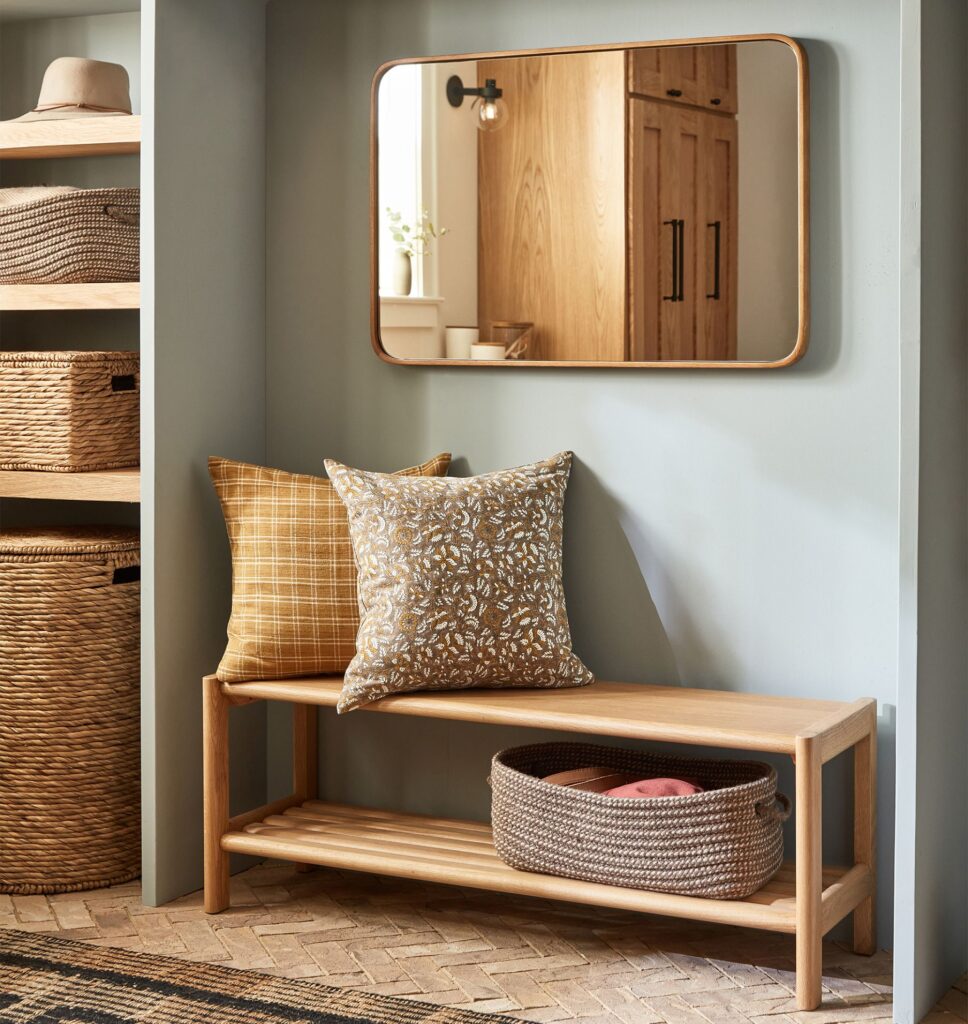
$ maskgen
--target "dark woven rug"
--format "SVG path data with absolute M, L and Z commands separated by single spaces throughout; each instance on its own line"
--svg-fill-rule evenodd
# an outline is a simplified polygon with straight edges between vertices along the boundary
M 507 1016 L 485 1014 L 335 988 L 158 956 L 89 945 L 39 934 L 0 930 L 0 1021 L 21 1024 L 223 1024 L 417 1024 L 520 1024 Z

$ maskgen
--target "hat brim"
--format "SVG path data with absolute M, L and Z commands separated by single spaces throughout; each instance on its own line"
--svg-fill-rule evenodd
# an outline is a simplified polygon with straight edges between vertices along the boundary
M 81 118 L 112 117 L 128 117 L 133 115 L 129 112 L 121 111 L 101 111 L 77 107 L 62 107 L 54 109 L 38 111 L 31 111 L 19 117 L 10 120 L 14 122 L 24 122 L 57 120 Z

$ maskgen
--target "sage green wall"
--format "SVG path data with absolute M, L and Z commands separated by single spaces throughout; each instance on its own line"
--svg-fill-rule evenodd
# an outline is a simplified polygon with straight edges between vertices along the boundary
M 265 358 L 265 13 L 262 0 L 144 0 L 142 7 L 144 114 L 142 157 L 142 788 L 145 903 L 161 904 L 200 886 L 202 861 L 201 676 L 214 670 L 224 646 L 230 594 L 230 565 L 224 525 L 207 472 L 206 457 L 212 453 L 258 463 L 265 458 L 264 362 Z M 265 709 L 255 705 L 232 712 L 232 813 L 260 805 L 265 795 Z
M 916 605 L 905 601 L 901 620 L 914 619 L 916 643 L 902 645 L 902 664 L 915 663 L 917 687 L 901 687 L 898 703 L 897 836 L 895 1015 L 900 1024 L 914 1024 L 927 1014 L 942 991 L 968 968 L 968 874 L 964 861 L 968 838 L 968 639 L 964 626 L 968 620 L 968 418 L 968 299 L 964 285 L 968 271 L 968 197 L 965 190 L 965 167 L 968 160 L 968 8 L 962 0 L 903 0 L 905 102 L 916 116 L 906 134 L 901 181 L 913 180 L 920 203 L 902 206 L 902 217 L 912 222 L 901 238 L 919 255 L 911 274 L 921 287 L 915 292 L 902 286 L 902 465 L 917 460 L 917 489 L 902 496 L 902 519 L 917 518 L 918 531 L 903 560 L 917 572 Z M 919 417 L 908 408 L 919 400 Z
M 896 700 L 899 602 L 898 289 L 899 13 L 897 2 L 828 0 L 780 7 L 770 1 L 656 0 L 456 3 L 439 0 L 356 0 L 352 3 L 275 0 L 268 6 L 268 454 L 271 464 L 319 473 L 324 455 L 375 468 L 390 469 L 446 447 L 458 455 L 457 473 L 478 472 L 525 462 L 568 447 L 578 455 L 567 507 L 566 583 L 576 647 L 600 677 L 830 698 L 877 697 L 881 704 L 881 943 L 890 945 L 893 829 L 893 706 Z M 382 60 L 411 55 L 771 31 L 789 33 L 806 43 L 812 74 L 813 327 L 810 351 L 800 366 L 777 372 L 499 371 L 392 367 L 374 357 L 368 339 L 368 102 L 371 75 Z M 322 730 L 322 790 L 328 796 L 448 814 L 487 815 L 487 758 L 526 732 L 356 714 L 339 721 L 327 713 Z M 826 816 L 831 857 L 846 852 L 845 774 L 833 765 Z M 284 748 L 281 722 L 272 718 L 270 767 Z

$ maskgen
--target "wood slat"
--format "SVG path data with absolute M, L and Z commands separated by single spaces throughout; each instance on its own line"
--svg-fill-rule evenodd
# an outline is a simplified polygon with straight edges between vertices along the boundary
M 20 159 L 78 157 L 135 154 L 140 153 L 141 115 L 92 117 L 29 122 L 9 121 L 0 123 L 0 159 Z
M 428 863 L 452 866 L 459 862 L 462 866 L 472 866 L 483 871 L 495 871 L 499 867 L 494 854 L 470 853 L 464 850 L 451 849 L 442 844 L 420 845 L 408 842 L 404 839 L 392 840 L 371 837 L 347 831 L 337 834 L 311 830 L 293 823 L 293 827 L 286 828 L 266 823 L 250 825 L 245 830 L 246 834 L 291 840 L 311 846 L 349 853 L 368 853 L 386 858 L 402 858 L 411 863 Z
M 229 819 L 227 828 L 231 831 L 239 831 L 251 824 L 259 822 L 281 814 L 287 810 L 300 804 L 301 798 L 295 793 L 236 816 Z
M 440 691 L 388 696 L 361 709 L 367 711 L 494 724 L 508 724 L 609 736 L 793 754 L 797 735 L 812 735 L 835 730 L 858 711 L 855 703 L 615 682 L 598 681 L 586 687 L 559 690 L 519 689 Z M 223 693 L 230 697 L 247 697 L 335 707 L 342 683 L 341 677 L 318 678 L 223 684 Z
M 645 912 L 760 928 L 781 932 L 795 931 L 794 868 L 786 864 L 774 880 L 747 899 L 726 901 L 641 891 L 514 870 L 500 861 L 491 843 L 489 826 L 481 823 L 428 817 L 311 801 L 226 834 L 221 841 L 223 850 L 347 869 Z M 841 868 L 825 868 L 823 881 L 830 886 L 829 913 L 840 913 L 853 898 L 863 899 L 863 890 L 853 873 Z
M 458 833 L 490 841 L 491 829 L 488 823 L 456 819 L 437 818 L 418 814 L 357 807 L 352 805 L 318 801 L 307 801 L 299 811 L 333 820 L 349 820 L 355 825 L 367 823 L 384 824 L 396 830 L 407 830 L 432 831 L 439 834 Z
M 58 500 L 98 501 L 136 503 L 140 501 L 140 470 L 136 467 L 132 468 L 73 473 L 11 470 L 0 471 L 0 497 L 11 497 Z
M 868 865 L 858 864 L 823 890 L 821 900 L 822 929 L 825 934 L 871 895 L 874 888 L 873 875 Z
M 53 310 L 76 309 L 137 309 L 140 305 L 140 282 L 109 282 L 86 284 L 10 284 L 0 285 L 0 310 Z

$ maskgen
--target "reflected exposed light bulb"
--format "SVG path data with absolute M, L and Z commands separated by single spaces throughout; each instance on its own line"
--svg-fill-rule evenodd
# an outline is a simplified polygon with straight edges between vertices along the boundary
M 499 98 L 483 98 L 479 100 L 477 112 L 477 127 L 483 131 L 494 131 L 503 126 L 507 119 L 507 111 L 504 102 Z

